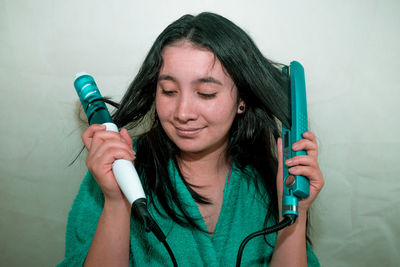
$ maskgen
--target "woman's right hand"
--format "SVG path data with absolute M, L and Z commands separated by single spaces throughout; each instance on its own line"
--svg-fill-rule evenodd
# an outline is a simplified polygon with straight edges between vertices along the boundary
M 82 135 L 82 139 L 86 148 L 88 151 L 86 162 L 87 167 L 94 177 L 102 190 L 106 200 L 124 200 L 126 199 L 119 187 L 112 171 L 112 165 L 115 160 L 120 159 L 125 159 L 133 162 L 135 158 L 135 153 L 132 148 L 132 140 L 127 130 L 123 129 L 118 133 L 110 131 L 106 131 L 106 127 L 104 125 L 94 124 L 89 127 Z

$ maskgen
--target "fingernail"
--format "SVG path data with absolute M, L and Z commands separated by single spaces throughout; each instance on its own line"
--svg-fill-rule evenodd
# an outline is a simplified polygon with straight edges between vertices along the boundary
M 297 168 L 295 167 L 293 167 L 289 169 L 289 171 L 290 173 L 298 171 L 297 170 Z
M 298 144 L 294 144 L 292 147 L 292 149 L 296 150 L 297 148 L 298 150 L 299 146 Z
M 286 159 L 286 164 L 288 165 L 294 162 L 293 161 L 293 160 L 288 159 L 287 161 Z

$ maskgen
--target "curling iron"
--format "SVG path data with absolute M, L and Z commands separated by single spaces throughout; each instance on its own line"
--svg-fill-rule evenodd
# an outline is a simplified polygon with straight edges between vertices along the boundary
M 79 97 L 83 108 L 88 119 L 90 125 L 95 124 L 104 124 L 107 131 L 119 132 L 117 127 L 114 123 L 109 113 L 101 95 L 93 78 L 89 75 L 85 73 L 77 73 L 74 86 Z M 113 172 L 119 186 L 131 205 L 137 201 L 142 201 L 146 199 L 139 177 L 131 161 L 123 159 L 117 159 L 112 165 Z
M 167 242 L 165 236 L 159 227 L 149 213 L 147 209 L 147 203 L 145 194 L 136 170 L 131 161 L 123 159 L 117 159 L 112 165 L 113 173 L 119 186 L 131 205 L 133 210 L 142 222 L 147 232 L 152 231 L 159 241 L 163 243 L 169 254 L 174 265 L 177 266 L 175 258 Z M 78 95 L 90 125 L 95 124 L 104 124 L 107 131 L 119 132 L 117 127 L 114 123 L 110 114 L 105 104 L 102 96 L 92 76 L 82 72 L 77 74 L 74 82 L 74 86 Z

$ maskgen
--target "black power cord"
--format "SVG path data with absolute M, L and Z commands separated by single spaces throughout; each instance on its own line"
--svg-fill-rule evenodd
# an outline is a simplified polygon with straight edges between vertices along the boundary
M 240 267 L 241 263 L 241 260 L 243 252 L 245 246 L 249 241 L 255 237 L 262 235 L 266 235 L 271 233 L 276 232 L 294 223 L 297 217 L 296 215 L 290 214 L 291 215 L 286 215 L 283 220 L 279 223 L 270 227 L 264 229 L 253 233 L 247 236 L 242 242 L 240 246 L 238 251 L 236 263 L 236 267 Z
M 146 232 L 152 232 L 160 242 L 162 242 L 166 249 L 173 263 L 174 267 L 178 267 L 176 259 L 169 245 L 166 240 L 166 237 L 160 228 L 155 221 L 148 212 L 147 207 L 146 199 L 142 198 L 137 200 L 132 204 L 132 208 L 136 214 L 142 222 L 145 228 Z M 247 236 L 242 242 L 240 246 L 238 251 L 236 263 L 236 267 L 240 267 L 242 255 L 245 247 L 248 242 L 252 239 L 258 236 L 262 235 L 266 235 L 271 233 L 276 232 L 292 224 L 296 221 L 297 216 L 292 214 L 285 216 L 283 220 L 279 223 L 275 225 L 261 230 L 253 233 Z
M 134 212 L 139 218 L 142 222 L 145 228 L 146 232 L 153 232 L 153 233 L 160 242 L 162 242 L 168 252 L 169 255 L 173 263 L 174 267 L 178 267 L 177 262 L 175 257 L 169 245 L 166 240 L 166 237 L 154 219 L 152 218 L 147 209 L 147 205 L 146 200 L 147 199 L 141 198 L 139 199 L 138 199 L 132 204 L 132 208 Z

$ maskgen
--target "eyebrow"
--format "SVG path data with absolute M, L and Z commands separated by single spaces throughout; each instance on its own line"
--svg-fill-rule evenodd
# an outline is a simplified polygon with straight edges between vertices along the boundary
M 203 77 L 198 79 L 193 82 L 196 83 L 212 83 L 220 85 L 222 85 L 224 84 L 220 81 L 210 76 L 206 77 Z M 164 81 L 162 80 L 177 82 L 176 78 L 175 78 L 172 76 L 167 74 L 163 74 L 158 77 L 158 81 Z
M 159 81 L 165 80 L 170 81 L 176 82 L 176 79 L 173 77 L 167 74 L 161 74 L 163 75 L 159 75 L 158 80 Z
M 205 77 L 203 78 L 198 79 L 197 78 L 196 83 L 212 83 L 220 85 L 223 85 L 222 82 L 212 77 Z

